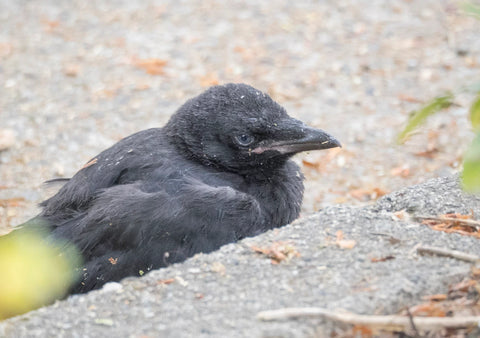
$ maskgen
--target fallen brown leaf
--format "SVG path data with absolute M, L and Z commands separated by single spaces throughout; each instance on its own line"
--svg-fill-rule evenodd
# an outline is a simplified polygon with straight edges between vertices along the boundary
M 392 236 L 390 236 L 389 239 L 388 238 L 390 244 L 395 245 L 402 242 L 401 241 L 401 240 Z
M 433 295 L 426 296 L 421 298 L 428 301 L 432 301 L 437 302 L 443 301 L 447 299 L 447 295 L 445 294 L 435 294 Z
M 403 178 L 410 176 L 410 170 L 409 168 L 404 166 L 399 166 L 401 167 L 398 167 L 391 169 L 390 173 L 392 176 L 396 176 L 405 177 Z
M 356 243 L 356 241 L 354 240 L 341 240 L 336 242 L 337 246 L 342 249 L 351 249 L 355 247 Z
M 420 304 L 409 309 L 410 316 L 423 316 L 446 317 L 445 319 L 456 318 L 464 318 L 470 316 L 476 316 L 480 313 L 479 292 L 480 290 L 478 280 L 475 276 L 472 271 L 471 275 L 455 285 L 451 285 L 447 294 L 436 294 L 423 297 L 428 303 Z M 445 331 L 439 336 L 458 337 L 466 337 L 468 332 L 461 327 Z M 403 315 L 409 314 L 404 311 Z
M 468 292 L 469 288 L 477 284 L 477 281 L 472 279 L 466 279 L 450 287 L 449 292 L 459 291 L 464 292 Z
M 471 269 L 471 271 L 472 275 L 476 278 L 480 278 L 480 266 L 473 266 Z
M 337 204 L 342 204 L 347 202 L 348 201 L 347 197 L 343 196 L 338 196 L 340 197 L 335 198 L 334 203 Z
M 439 150 L 438 148 L 432 148 L 434 149 L 430 149 L 423 151 L 415 153 L 413 154 L 420 157 L 423 157 L 431 159 L 435 158 L 435 155 L 438 154 Z
M 25 201 L 25 199 L 21 197 L 15 197 L 17 198 L 4 199 L 0 199 L 0 207 L 18 207 L 22 205 Z
M 449 214 L 444 214 L 440 216 L 443 217 L 450 218 L 467 219 L 471 219 L 473 218 L 473 214 L 463 215 L 465 214 L 453 213 L 447 213 Z
M 147 83 L 137 83 L 135 86 L 135 90 L 140 91 L 146 90 L 150 88 L 150 85 Z
M 311 161 L 306 159 L 302 159 L 302 163 L 305 167 L 312 168 L 318 170 L 320 166 L 320 162 L 316 161 Z
M 412 316 L 417 316 L 436 317 L 445 317 L 446 315 L 445 310 L 440 307 L 435 303 L 426 303 L 417 305 L 410 308 L 409 310 Z
M 208 87 L 219 84 L 219 80 L 217 74 L 215 73 L 209 73 L 199 78 L 200 85 L 203 87 Z
M 41 21 L 43 23 L 45 27 L 44 26 L 45 31 L 50 33 L 54 31 L 60 24 L 60 22 L 55 20 L 49 20 L 45 19 Z
M 354 240 L 343 239 L 343 232 L 342 230 L 338 230 L 336 233 L 336 244 L 339 248 L 344 249 L 351 249 L 356 246 L 356 241 Z
M 419 103 L 423 102 L 423 101 L 417 98 L 410 96 L 411 95 L 400 93 L 402 94 L 398 94 L 398 99 L 401 99 L 399 100 L 404 101 L 412 103 Z
M 269 247 L 265 248 L 261 248 L 256 246 L 252 246 L 251 249 L 258 253 L 262 254 L 270 258 L 272 264 L 278 264 L 283 261 L 288 260 L 294 257 L 299 257 L 300 255 L 293 245 L 285 242 L 275 242 Z
M 142 69 L 147 73 L 151 75 L 165 75 L 164 68 L 168 62 L 165 60 L 155 58 L 151 58 L 149 59 L 144 59 L 134 60 L 133 63 L 137 67 Z
M 371 258 L 371 262 L 375 263 L 378 262 L 386 262 L 384 261 L 395 259 L 395 257 L 391 255 L 388 255 L 388 256 L 376 258 Z
M 382 196 L 386 195 L 386 191 L 380 188 L 376 187 L 375 188 L 365 189 L 355 189 L 350 191 L 349 194 L 354 198 L 361 201 L 365 201 L 375 200 Z
M 76 77 L 78 74 L 80 70 L 80 66 L 77 64 L 68 64 L 63 67 L 63 73 L 67 76 L 72 77 Z
M 335 159 L 340 152 L 347 153 L 343 149 L 339 148 L 333 148 L 322 152 L 321 154 L 315 153 L 317 154 L 308 154 L 304 156 L 302 160 L 302 164 L 307 168 L 320 172 L 325 172 L 327 164 L 331 163 L 333 159 Z
M 165 279 L 157 281 L 157 284 L 161 284 L 168 285 L 173 283 L 174 281 L 175 283 L 175 278 L 171 278 L 169 279 Z
M 429 226 L 431 229 L 448 233 L 456 233 L 468 236 L 472 236 L 480 238 L 480 222 L 473 220 L 473 214 L 465 215 L 460 214 L 456 213 L 451 213 L 449 214 L 445 214 L 438 217 L 420 217 L 423 219 L 422 224 Z
M 358 324 L 356 326 L 355 324 L 351 330 L 352 332 L 352 336 L 356 337 L 359 336 L 363 338 L 373 337 L 375 332 L 374 331 L 372 328 L 366 325 L 362 325 Z

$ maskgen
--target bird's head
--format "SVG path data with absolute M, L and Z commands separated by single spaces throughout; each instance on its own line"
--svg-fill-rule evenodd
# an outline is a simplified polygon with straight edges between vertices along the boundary
M 309 127 L 302 122 L 290 117 L 282 106 L 274 101 L 266 94 L 250 86 L 243 84 L 227 84 L 222 86 L 214 86 L 198 96 L 187 101 L 171 118 L 165 128 L 167 133 L 177 146 L 190 157 L 210 166 L 216 166 L 225 170 L 240 173 L 255 170 L 267 170 L 282 166 L 288 158 L 297 153 L 304 151 L 325 149 L 342 146 L 337 140 L 322 130 Z

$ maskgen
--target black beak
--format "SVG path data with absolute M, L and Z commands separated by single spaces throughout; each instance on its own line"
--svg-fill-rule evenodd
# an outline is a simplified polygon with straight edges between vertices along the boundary
M 260 154 L 266 151 L 275 151 L 281 154 L 293 154 L 305 151 L 328 149 L 330 148 L 341 147 L 340 142 L 330 135 L 322 130 L 309 127 L 302 124 L 301 126 L 296 126 L 295 130 L 288 130 L 288 139 L 284 140 L 276 141 L 267 144 L 261 145 L 251 151 L 254 153 Z

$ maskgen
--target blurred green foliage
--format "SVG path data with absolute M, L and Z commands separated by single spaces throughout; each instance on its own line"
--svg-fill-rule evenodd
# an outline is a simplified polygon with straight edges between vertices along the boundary
M 480 131 L 480 90 L 479 93 L 472 104 L 470 108 L 470 118 L 473 129 L 478 132 Z
M 473 130 L 476 132 L 476 137 L 465 153 L 463 161 L 462 184 L 465 191 L 480 193 L 480 90 L 477 84 L 472 86 L 462 88 L 460 92 L 472 92 L 476 93 L 476 97 L 471 104 L 470 109 L 470 115 L 469 115 Z M 398 142 L 404 142 L 408 137 L 411 132 L 425 121 L 427 117 L 451 106 L 457 94 L 449 93 L 435 98 L 413 113 L 410 117 L 405 128 L 400 133 L 398 137 Z
M 472 85 L 460 88 L 456 93 L 451 93 L 435 98 L 413 113 L 410 117 L 405 128 L 400 133 L 398 137 L 398 142 L 404 142 L 408 137 L 411 132 L 425 121 L 427 117 L 449 107 L 453 104 L 456 95 L 460 93 L 470 93 L 475 96 L 469 110 L 469 115 L 473 130 L 476 132 L 476 136 L 464 155 L 463 160 L 462 182 L 464 190 L 469 192 L 480 193 L 480 81 Z M 480 5 L 469 2 L 462 5 L 462 8 L 465 13 L 480 20 Z
M 462 8 L 465 13 L 478 19 L 480 19 L 480 5 L 470 2 L 468 2 L 463 4 Z
M 476 136 L 472 143 L 465 153 L 463 163 L 463 172 L 462 179 L 464 190 L 471 192 L 480 192 L 480 89 L 470 108 L 470 120 L 473 128 L 476 132 Z
M 462 180 L 465 191 L 478 192 L 480 187 L 480 133 L 478 133 L 470 146 L 464 155 L 463 168 Z
M 30 226 L 26 229 L 18 229 L 5 236 L 0 237 L 0 320 L 13 316 L 18 315 L 50 303 L 65 296 L 72 283 L 76 278 L 75 268 L 80 264 L 80 256 L 75 248 L 65 243 L 47 241 L 45 236 L 40 230 L 41 226 Z

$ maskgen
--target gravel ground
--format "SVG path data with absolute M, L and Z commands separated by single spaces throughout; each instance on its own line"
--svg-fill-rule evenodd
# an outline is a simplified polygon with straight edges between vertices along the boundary
M 98 152 L 135 131 L 164 124 L 172 113 L 188 98 L 217 83 L 245 82 L 269 93 L 293 115 L 330 132 L 343 142 L 343 149 L 307 154 L 297 159 L 303 166 L 308 179 L 303 210 L 305 215 L 326 206 L 339 203 L 364 204 L 386 192 L 457 170 L 462 154 L 472 137 L 467 120 L 468 96 L 460 96 L 455 107 L 431 120 L 428 128 L 418 133 L 404 146 L 395 145 L 395 137 L 413 109 L 422 101 L 480 78 L 480 22 L 459 12 L 457 1 L 401 1 L 361 0 L 312 2 L 308 1 L 230 1 L 227 5 L 219 1 L 99 1 L 20 1 L 0 0 L 0 144 L 3 136 L 12 144 L 0 153 L 0 234 L 38 213 L 36 204 L 53 192 L 42 189 L 42 182 L 53 177 L 69 177 Z
M 75 337 L 93 336 L 227 336 L 301 337 L 330 332 L 322 322 L 309 320 L 263 323 L 254 319 L 257 311 L 289 306 L 317 306 L 346 309 L 359 313 L 392 313 L 419 300 L 422 295 L 445 292 L 445 287 L 463 277 L 471 267 L 453 259 L 415 256 L 411 251 L 420 242 L 480 254 L 477 239 L 436 232 L 417 224 L 395 218 L 390 212 L 405 209 L 417 213 L 479 210 L 478 199 L 461 194 L 452 178 L 433 181 L 419 188 L 402 190 L 371 203 L 380 195 L 432 178 L 458 171 L 462 153 L 472 138 L 467 119 L 470 96 L 459 95 L 453 108 L 430 119 L 428 127 L 418 132 L 404 146 L 395 145 L 395 137 L 413 109 L 433 96 L 480 79 L 480 22 L 459 12 L 459 1 L 432 0 L 414 1 L 394 0 L 296 1 L 172 1 L 20 1 L 0 0 L 0 155 L 0 235 L 38 213 L 36 204 L 53 192 L 42 188 L 42 182 L 53 177 L 70 177 L 93 156 L 120 139 L 140 129 L 163 125 L 184 101 L 216 83 L 245 82 L 269 93 L 293 115 L 336 136 L 344 146 L 341 150 L 305 154 L 297 158 L 307 176 L 303 218 L 289 226 L 237 244 L 229 245 L 210 255 L 200 255 L 180 264 L 82 296 L 77 296 L 0 324 L 0 337 L 54 336 Z M 288 241 L 302 255 L 276 266 L 249 246 L 266 247 L 275 241 Z M 358 243 L 352 250 L 341 250 L 334 244 L 337 229 Z M 370 258 L 394 255 L 395 259 L 372 265 Z M 401 240 L 393 246 L 381 232 Z M 160 282 L 174 277 L 172 284 Z
M 11 337 L 270 337 L 319 337 L 330 336 L 332 325 L 318 320 L 302 320 L 271 322 L 261 322 L 255 317 L 259 311 L 289 307 L 316 306 L 332 309 L 342 309 L 365 314 L 390 314 L 419 303 L 422 296 L 446 292 L 447 286 L 460 281 L 470 270 L 470 264 L 449 258 L 416 255 L 414 248 L 418 243 L 459 250 L 480 255 L 480 248 L 476 238 L 434 231 L 424 225 L 400 219 L 386 210 L 396 210 L 395 206 L 416 204 L 419 197 L 436 196 L 435 205 L 425 206 L 420 210 L 425 214 L 435 215 L 439 212 L 461 212 L 465 210 L 480 210 L 480 197 L 465 196 L 458 187 L 456 177 L 447 177 L 389 195 L 372 207 L 332 206 L 285 227 L 223 247 L 215 253 L 197 255 L 183 263 L 149 273 L 141 278 L 128 278 L 120 283 L 111 283 L 100 290 L 69 298 L 52 305 L 0 323 L 0 336 Z M 287 243 L 300 254 L 278 264 L 272 264 L 270 259 L 253 251 L 252 246 L 267 248 L 275 242 Z M 342 230 L 345 239 L 357 241 L 352 249 L 341 249 L 335 241 L 337 230 Z M 392 255 L 394 259 L 376 263 L 371 260 Z

